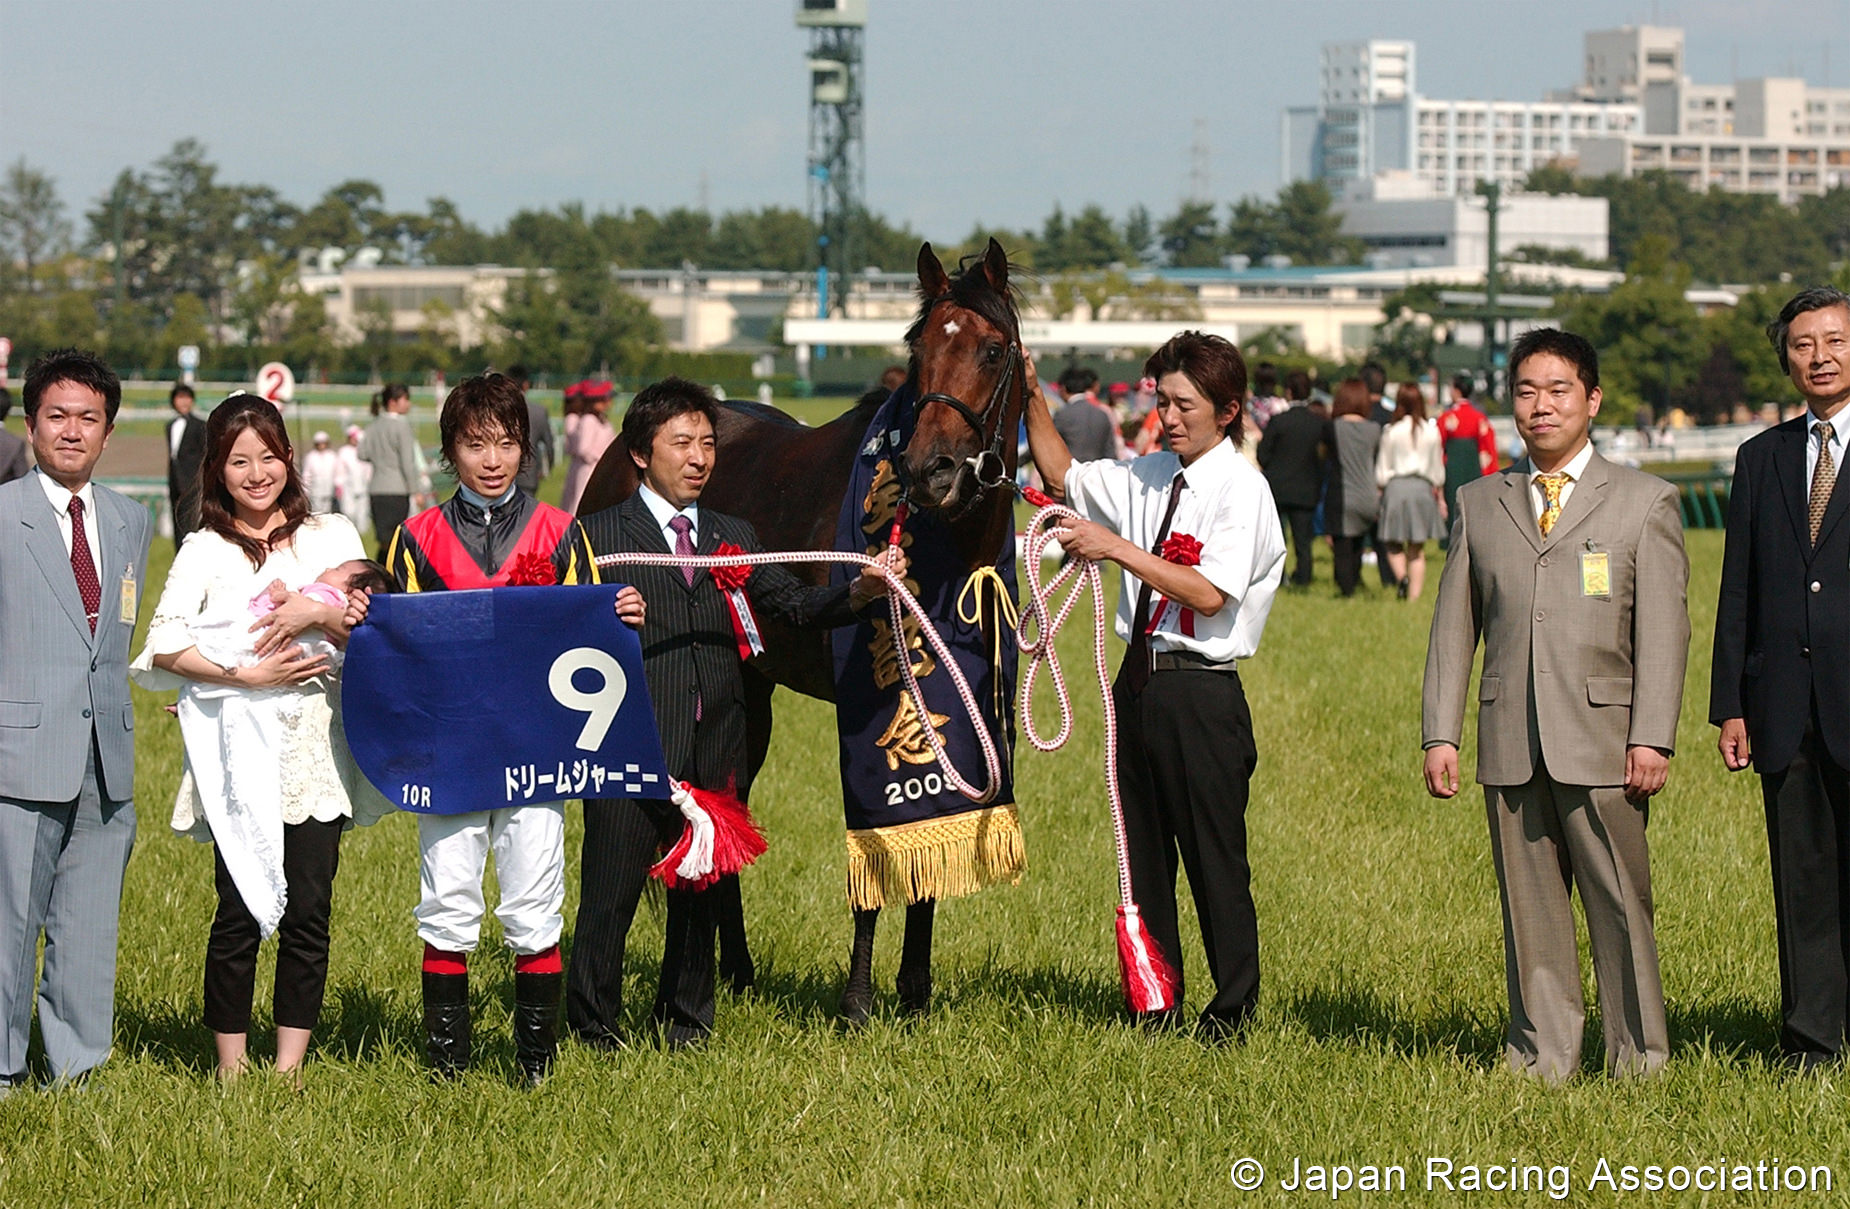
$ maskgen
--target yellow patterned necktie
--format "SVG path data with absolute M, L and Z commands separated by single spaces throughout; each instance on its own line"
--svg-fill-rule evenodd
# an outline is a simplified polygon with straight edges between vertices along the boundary
M 1837 472 L 1831 450 L 1831 443 L 1834 437 L 1834 425 L 1829 421 L 1816 423 L 1813 430 L 1821 440 L 1811 485 L 1809 504 L 1809 531 L 1812 544 L 1816 545 L 1822 521 L 1835 486 Z
M 1541 473 L 1535 478 L 1544 493 L 1544 506 L 1538 518 L 1541 535 L 1545 538 L 1550 534 L 1562 511 L 1562 493 L 1571 476 L 1565 472 Z

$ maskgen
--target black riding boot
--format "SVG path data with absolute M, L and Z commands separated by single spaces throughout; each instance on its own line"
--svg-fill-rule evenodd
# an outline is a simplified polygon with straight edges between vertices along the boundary
M 427 1035 L 427 1052 L 436 1077 L 446 1079 L 458 1078 L 469 1067 L 471 1047 L 471 1028 L 467 974 L 444 974 L 424 972 L 422 976 L 424 1024 Z
M 538 1086 L 547 1077 L 557 1049 L 556 1023 L 563 977 L 562 973 L 532 973 L 516 972 L 515 977 L 515 1002 L 513 1027 L 517 1061 L 523 1081 L 530 1086 Z

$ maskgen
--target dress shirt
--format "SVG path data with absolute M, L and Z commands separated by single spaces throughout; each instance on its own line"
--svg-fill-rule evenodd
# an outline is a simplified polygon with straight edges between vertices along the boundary
M 697 502 L 679 510 L 644 483 L 639 488 L 639 493 L 645 505 L 661 530 L 668 549 L 674 550 L 678 537 L 668 523 L 676 516 L 685 516 L 692 525 L 688 538 L 698 547 L 700 524 Z
M 93 561 L 97 564 L 99 584 L 106 582 L 101 562 L 102 556 L 92 483 L 88 479 L 76 493 L 70 491 L 36 466 L 34 469 L 57 517 L 61 537 L 68 557 L 71 553 L 73 544 L 71 516 L 69 510 L 69 502 L 74 494 L 84 502 L 84 524 L 88 547 Z
M 1254 655 L 1276 592 L 1282 580 L 1286 549 L 1274 499 L 1263 474 L 1242 456 L 1234 443 L 1224 438 L 1185 469 L 1174 452 L 1153 452 L 1126 462 L 1096 461 L 1073 464 L 1065 479 L 1067 504 L 1080 514 L 1116 532 L 1147 551 L 1154 547 L 1176 473 L 1181 469 L 1187 484 L 1170 525 L 1170 534 L 1187 534 L 1203 542 L 1197 571 L 1229 598 L 1217 613 L 1193 616 L 1193 635 L 1182 633 L 1182 625 L 1159 626 L 1152 638 L 1152 652 L 1188 651 L 1216 663 Z M 1141 580 L 1127 570 L 1123 572 L 1115 623 L 1116 634 L 1128 642 Z M 1153 603 L 1152 610 L 1160 622 L 1166 611 Z
M 1386 426 L 1378 446 L 1376 474 L 1377 485 L 1384 487 L 1395 477 L 1416 476 L 1424 479 L 1435 487 L 1443 487 L 1445 479 L 1442 445 L 1437 422 L 1432 420 L 1417 421 L 1409 416 Z
M 1559 472 L 1564 472 L 1570 476 L 1561 489 L 1560 504 L 1564 511 L 1576 485 L 1583 476 L 1594 452 L 1592 443 L 1589 439 L 1576 454 L 1564 465 L 1559 468 Z M 1531 487 L 1530 494 L 1533 512 L 1538 522 L 1546 504 L 1545 494 L 1538 481 L 1543 472 L 1531 469 L 1529 479 Z
M 1850 441 L 1850 408 L 1840 408 L 1834 416 L 1825 421 L 1808 409 L 1805 416 L 1807 424 L 1805 486 L 1808 495 L 1818 459 L 1820 443 L 1814 426 L 1822 421 L 1831 423 L 1834 431 L 1831 443 L 1833 462 L 1840 477 L 1844 475 L 1846 448 Z
M 170 459 L 177 458 L 185 429 L 185 417 L 176 415 L 169 425 L 169 433 Z

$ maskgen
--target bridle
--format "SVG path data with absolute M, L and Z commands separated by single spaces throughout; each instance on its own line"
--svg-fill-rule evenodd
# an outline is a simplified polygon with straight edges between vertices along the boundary
M 921 395 L 915 403 L 919 413 L 930 403 L 941 403 L 951 408 L 972 427 L 978 438 L 987 443 L 982 452 L 965 459 L 964 465 L 979 488 L 968 502 L 957 509 L 955 516 L 967 515 L 983 497 L 996 488 L 1013 485 L 1003 454 L 1007 434 L 1002 423 L 1010 390 L 1025 373 L 1025 365 L 1018 337 L 1008 343 L 1002 370 L 988 400 L 980 413 L 952 394 L 936 391 Z M 944 293 L 932 299 L 925 309 L 927 318 L 937 305 L 952 298 Z

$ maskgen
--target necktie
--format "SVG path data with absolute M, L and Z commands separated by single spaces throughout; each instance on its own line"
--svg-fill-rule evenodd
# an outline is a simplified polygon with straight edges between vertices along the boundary
M 1544 498 L 1544 507 L 1538 518 L 1540 532 L 1545 539 L 1558 520 L 1562 510 L 1562 493 L 1571 476 L 1565 472 L 1541 473 L 1536 480 L 1543 490 Z
M 84 522 L 85 507 L 82 498 L 72 494 L 68 507 L 72 527 L 71 558 L 72 569 L 91 631 L 94 635 L 100 608 L 101 587 L 95 563 L 91 554 Z
M 1150 638 L 1146 631 L 1153 591 L 1148 581 L 1142 581 L 1133 616 L 1130 640 L 1121 669 L 1131 692 L 1141 692 L 1151 676 Z M 1163 544 L 1169 533 L 1178 504 L 1187 483 L 1179 470 L 1172 483 L 1169 500 L 1151 552 L 1160 556 Z
M 1820 448 L 1810 488 L 1809 513 L 1809 528 L 1811 543 L 1816 546 L 1823 518 L 1835 486 L 1836 470 L 1831 450 L 1831 442 L 1834 437 L 1834 426 L 1830 421 L 1816 423 L 1813 430 L 1820 438 Z
M 691 536 L 693 527 L 692 521 L 686 516 L 677 514 L 668 521 L 669 526 L 676 534 L 674 553 L 678 556 L 691 557 L 695 555 L 695 546 Z M 688 587 L 692 587 L 697 572 L 693 566 L 685 566 L 680 570 Z

